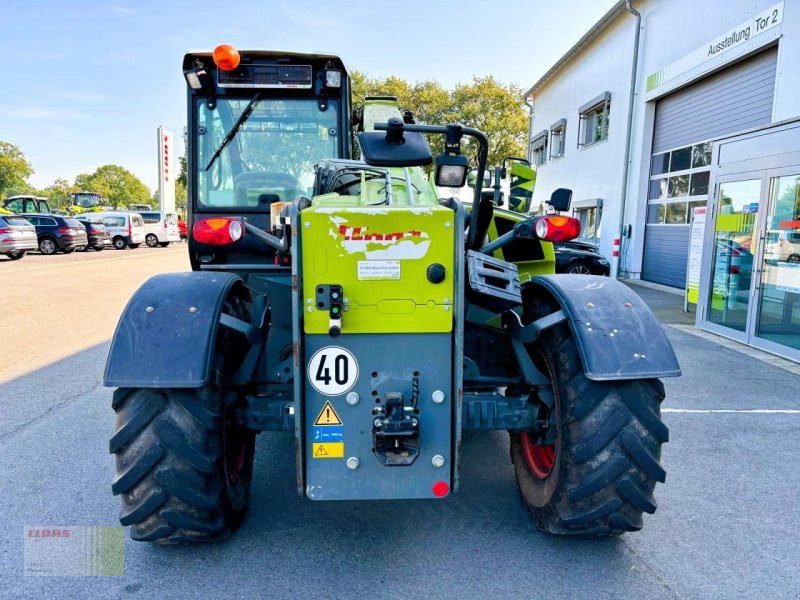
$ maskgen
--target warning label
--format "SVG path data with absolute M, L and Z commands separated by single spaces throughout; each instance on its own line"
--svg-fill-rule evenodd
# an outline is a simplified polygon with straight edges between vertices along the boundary
M 358 280 L 400 280 L 400 260 L 394 260 L 382 261 L 378 260 L 371 260 L 367 261 L 358 261 Z
M 326 402 L 314 423 L 314 427 L 321 426 L 342 426 L 343 423 L 330 402 L 331 401 L 326 401 Z
M 331 442 L 329 443 L 313 443 L 312 448 L 312 455 L 314 459 L 323 458 L 344 458 L 344 442 Z

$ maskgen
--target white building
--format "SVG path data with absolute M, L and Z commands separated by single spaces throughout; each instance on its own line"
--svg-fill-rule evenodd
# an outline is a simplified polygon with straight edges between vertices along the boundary
M 694 207 L 707 207 L 698 300 L 698 325 L 800 361 L 800 72 L 800 0 L 637 0 L 618 3 L 525 93 L 531 108 L 529 159 L 538 165 L 533 205 L 543 202 L 557 186 L 573 188 L 573 210 L 584 223 L 584 237 L 597 240 L 602 253 L 613 260 L 615 238 L 621 238 L 620 261 L 614 264 L 622 276 L 683 288 L 686 282 L 691 220 Z

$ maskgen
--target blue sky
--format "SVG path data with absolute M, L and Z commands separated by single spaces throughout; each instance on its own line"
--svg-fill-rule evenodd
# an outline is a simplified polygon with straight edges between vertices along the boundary
M 322 50 L 339 54 L 350 67 L 377 76 L 396 75 L 409 80 L 436 79 L 448 88 L 475 75 L 493 74 L 502 81 L 529 87 L 613 4 L 613 0 L 509 1 L 477 2 L 346 0 L 331 2 L 251 0 L 99 2 L 72 0 L 0 0 L 0 51 L 4 64 L 0 90 L 0 140 L 18 144 L 36 169 L 30 182 L 44 188 L 60 177 L 72 181 L 80 172 L 91 172 L 102 164 L 117 163 L 131 170 L 152 189 L 157 183 L 156 128 L 160 124 L 176 132 L 176 152 L 182 152 L 182 132 L 185 121 L 185 83 L 179 66 L 186 50 L 210 49 L 222 42 L 238 47 L 301 51 Z

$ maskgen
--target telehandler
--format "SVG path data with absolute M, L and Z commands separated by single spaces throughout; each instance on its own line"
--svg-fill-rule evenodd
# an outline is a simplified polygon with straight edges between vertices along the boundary
M 390 98 L 367 98 L 359 120 L 352 117 L 350 78 L 336 55 L 238 50 L 221 45 L 212 52 L 187 53 L 182 66 L 188 89 L 188 207 L 190 272 L 155 275 L 138 289 L 123 312 L 110 348 L 103 382 L 113 391 L 116 429 L 109 445 L 117 463 L 112 492 L 121 497 L 120 523 L 130 526 L 132 539 L 169 544 L 223 539 L 241 523 L 248 502 L 257 433 L 284 430 L 294 436 L 297 493 L 313 500 L 439 499 L 459 491 L 463 430 L 508 430 L 511 456 L 522 501 L 541 530 L 556 534 L 606 536 L 641 529 L 643 512 L 655 512 L 654 486 L 666 479 L 659 452 L 669 433 L 659 414 L 664 391 L 660 378 L 680 375 L 679 365 L 661 326 L 640 298 L 621 283 L 604 277 L 555 275 L 552 242 L 579 236 L 579 223 L 557 212 L 569 210 L 570 190 L 553 192 L 550 214 L 534 217 L 497 208 L 482 191 L 488 144 L 485 134 L 463 125 L 419 125 Z M 477 142 L 477 175 L 472 205 L 441 197 L 437 187 L 462 187 L 470 165 L 460 146 L 467 136 Z M 433 159 L 426 136 L 445 136 L 444 153 Z

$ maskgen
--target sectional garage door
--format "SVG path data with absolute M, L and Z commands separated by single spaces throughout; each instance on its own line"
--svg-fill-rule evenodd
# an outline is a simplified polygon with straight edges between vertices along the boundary
M 692 205 L 707 199 L 707 178 L 703 155 L 706 141 L 771 122 L 776 73 L 777 47 L 773 47 L 686 87 L 657 101 L 653 138 L 653 153 L 648 202 L 648 223 L 645 234 L 642 279 L 675 287 L 684 287 L 689 237 L 689 223 Z M 706 186 L 701 186 L 705 177 Z

